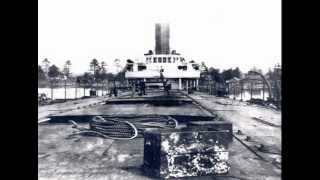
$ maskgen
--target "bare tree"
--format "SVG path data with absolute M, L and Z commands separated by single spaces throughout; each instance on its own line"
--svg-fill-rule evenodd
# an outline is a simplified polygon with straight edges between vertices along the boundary
M 99 69 L 99 63 L 97 59 L 93 59 L 90 63 L 90 71 L 93 71 L 94 77 Z
M 64 85 L 65 93 L 65 98 L 64 98 L 66 102 L 67 83 L 67 79 L 68 80 L 70 76 L 70 72 L 71 66 L 72 65 L 70 60 L 67 60 L 65 63 L 63 71 L 64 77 L 64 81 L 65 81 Z
M 103 96 L 103 91 L 105 88 L 105 82 L 107 74 L 107 70 L 106 67 L 108 66 L 106 62 L 104 61 L 103 60 L 100 64 L 101 69 L 100 76 L 102 83 L 102 88 L 101 93 L 102 93 L 101 95 Z
M 66 75 L 68 78 L 70 75 L 71 66 L 72 64 L 70 60 L 69 60 L 68 59 L 65 63 L 63 71 L 65 76 Z
M 93 83 L 91 85 L 91 89 L 94 85 L 96 88 L 98 84 L 97 81 L 99 81 L 99 74 L 100 68 L 98 60 L 94 58 L 90 63 L 90 71 L 94 72 L 93 73 Z
M 46 57 L 42 62 L 43 66 L 42 64 L 43 67 L 42 67 L 47 77 L 48 75 L 50 64 L 51 63 Z
M 106 67 L 108 66 L 106 62 L 104 61 L 103 60 L 100 64 L 102 72 L 103 73 L 107 73 Z

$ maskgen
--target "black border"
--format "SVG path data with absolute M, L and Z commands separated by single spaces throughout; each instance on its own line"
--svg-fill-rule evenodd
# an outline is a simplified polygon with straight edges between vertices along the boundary
M 5 90 L 1 94 L 1 130 L 2 136 L 0 136 L 2 142 L 1 146 L 2 154 L 1 152 L 2 159 L 1 163 L 3 166 L 1 175 L 2 179 L 38 179 L 37 173 L 38 171 L 37 161 L 38 157 L 37 134 L 38 121 L 37 114 L 37 83 L 38 35 L 38 0 L 32 1 L 12 1 L 12 4 L 2 4 L 4 14 L 1 28 L 3 37 L 2 40 L 3 44 L 1 60 L 2 84 L 1 90 Z

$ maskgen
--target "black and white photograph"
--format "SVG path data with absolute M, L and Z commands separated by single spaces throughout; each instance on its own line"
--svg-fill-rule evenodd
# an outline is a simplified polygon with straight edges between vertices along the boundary
M 38 145 L 38 180 L 149 180 L 153 179 L 228 180 L 282 180 L 282 67 L 281 0 L 107 0 L 38 0 L 38 127 L 37 131 Z

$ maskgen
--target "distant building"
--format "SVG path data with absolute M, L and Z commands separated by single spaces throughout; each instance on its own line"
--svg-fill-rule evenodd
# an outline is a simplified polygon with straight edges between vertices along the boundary
M 182 56 L 174 50 L 170 51 L 170 30 L 168 24 L 159 24 L 159 23 L 155 25 L 155 54 L 151 49 L 146 53 L 144 62 L 140 62 L 129 60 L 127 61 L 126 70 L 125 76 L 128 81 L 143 80 L 147 82 L 159 82 L 161 74 L 171 85 L 172 89 L 183 89 L 187 87 L 198 87 L 198 81 L 200 77 L 200 67 L 198 63 L 192 62 L 187 62 L 183 56 Z

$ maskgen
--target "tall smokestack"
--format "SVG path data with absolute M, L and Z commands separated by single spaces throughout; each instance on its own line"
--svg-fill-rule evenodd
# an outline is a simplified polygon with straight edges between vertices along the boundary
M 155 52 L 157 54 L 170 54 L 169 39 L 170 38 L 169 25 L 168 23 L 157 23 L 155 26 L 155 43 L 156 41 Z

